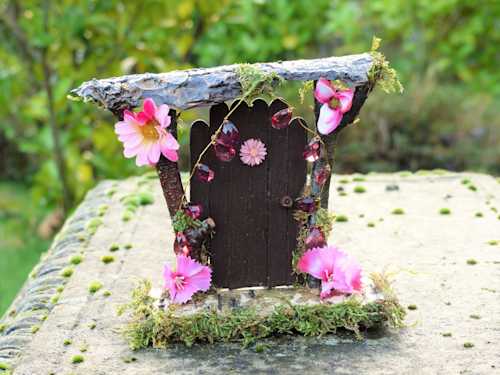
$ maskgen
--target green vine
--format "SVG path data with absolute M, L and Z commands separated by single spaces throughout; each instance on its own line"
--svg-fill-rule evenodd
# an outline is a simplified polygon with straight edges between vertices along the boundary
M 394 92 L 402 93 L 404 89 L 403 86 L 399 80 L 396 70 L 390 67 L 390 63 L 382 53 L 378 51 L 381 43 L 381 39 L 374 36 L 372 42 L 371 55 L 374 61 L 372 66 L 368 74 L 369 81 L 372 87 L 378 84 L 383 91 L 387 93 L 396 93 Z

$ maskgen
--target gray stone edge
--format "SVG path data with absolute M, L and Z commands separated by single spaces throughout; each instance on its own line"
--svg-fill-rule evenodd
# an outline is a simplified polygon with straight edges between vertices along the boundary
M 71 266 L 70 258 L 84 251 L 93 235 L 86 226 L 89 220 L 99 216 L 97 210 L 99 206 L 110 202 L 107 192 L 112 186 L 112 181 L 103 181 L 87 193 L 85 198 L 72 215 L 65 223 L 54 239 L 47 252 L 42 255 L 40 262 L 36 265 L 18 294 L 9 308 L 0 320 L 0 363 L 9 366 L 13 366 L 20 355 L 32 340 L 36 332 L 47 318 L 57 302 L 57 297 L 69 278 L 62 277 L 61 273 L 64 268 Z

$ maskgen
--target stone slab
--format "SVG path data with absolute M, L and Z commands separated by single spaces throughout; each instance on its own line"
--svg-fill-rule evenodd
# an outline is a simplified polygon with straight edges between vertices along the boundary
M 177 346 L 164 350 L 130 351 L 118 331 L 127 318 L 116 314 L 117 307 L 129 300 L 129 294 L 139 278 L 148 278 L 160 287 L 163 262 L 172 262 L 171 243 L 173 239 L 167 209 L 155 180 L 133 179 L 117 182 L 102 182 L 88 197 L 70 220 L 39 268 L 46 270 L 42 276 L 34 274 L 13 305 L 11 311 L 29 299 L 46 306 L 39 318 L 30 320 L 22 316 L 30 311 L 3 318 L 7 326 L 21 320 L 39 327 L 35 332 L 23 330 L 0 333 L 0 361 L 12 364 L 17 375 L 52 374 L 295 374 L 307 373 L 364 374 L 500 374 L 500 245 L 491 245 L 489 241 L 500 240 L 500 221 L 496 209 L 500 210 L 500 182 L 492 177 L 478 174 L 424 173 L 418 175 L 378 174 L 364 176 L 364 181 L 352 182 L 352 176 L 335 176 L 332 191 L 332 209 L 336 214 L 347 216 L 348 222 L 336 222 L 329 242 L 356 256 L 366 270 L 380 271 L 384 269 L 394 273 L 396 289 L 404 306 L 414 304 L 417 310 L 410 310 L 407 319 L 408 327 L 398 332 L 387 332 L 360 342 L 336 336 L 320 338 L 286 338 L 268 341 L 268 348 L 260 354 L 252 348 L 242 349 L 239 344 L 187 347 Z M 130 221 L 121 221 L 124 209 L 119 197 L 140 189 L 151 189 L 155 198 L 155 204 L 141 207 Z M 54 293 L 61 278 L 59 270 L 68 265 L 68 257 L 82 252 L 85 259 L 75 269 L 56 303 L 40 301 L 33 297 Z M 80 243 L 74 240 L 101 204 L 109 205 L 95 234 Z M 92 281 L 100 281 L 104 286 L 92 296 L 87 289 Z M 460 182 L 465 178 L 470 179 L 478 191 L 472 191 Z M 105 265 L 101 257 L 112 254 L 116 261 Z M 72 364 L 72 356 L 82 354 L 84 363 Z M 366 188 L 366 193 L 357 194 L 352 191 L 358 184 Z M 118 251 L 110 253 L 109 248 L 114 243 L 121 245 Z M 390 214 L 396 208 L 404 209 L 404 215 Z M 439 214 L 441 207 L 452 211 L 449 215 Z M 336 188 L 341 187 L 348 193 L 341 197 Z M 473 348 L 464 348 L 466 341 L 473 344 Z M 132 249 L 124 250 L 124 244 L 132 244 Z M 111 190 L 117 191 L 111 198 L 107 193 Z M 107 297 L 103 294 L 106 289 L 112 293 Z M 64 340 L 71 340 L 71 345 L 64 345 Z M 451 333 L 451 337 L 444 337 L 442 333 Z M 472 258 L 477 264 L 467 264 Z M 340 184 L 346 178 L 350 183 Z

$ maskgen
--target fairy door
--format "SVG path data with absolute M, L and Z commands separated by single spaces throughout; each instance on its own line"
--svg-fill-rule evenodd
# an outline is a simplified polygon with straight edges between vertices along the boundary
M 294 219 L 290 201 L 300 195 L 306 181 L 307 165 L 301 154 L 307 142 L 307 133 L 294 118 L 288 128 L 279 130 L 271 127 L 271 118 L 274 113 L 288 106 L 280 100 L 275 100 L 269 106 L 264 100 L 258 99 L 253 102 L 252 106 L 242 103 L 229 117 L 239 131 L 242 145 L 248 139 L 259 139 L 265 146 L 267 153 L 263 162 L 256 166 L 248 166 L 241 161 L 239 146 L 236 156 L 229 162 L 222 161 L 217 158 L 213 147 L 203 156 L 201 163 L 208 165 L 215 173 L 215 178 L 208 184 L 193 178 L 191 185 L 191 202 L 202 204 L 204 209 L 204 217 L 209 216 L 215 220 L 216 232 L 210 243 L 211 264 L 213 268 L 213 281 L 216 286 L 232 288 L 255 286 L 266 286 L 291 285 L 294 280 L 292 272 L 292 254 L 296 246 L 297 224 Z M 209 125 L 202 121 L 197 121 L 192 125 L 190 138 L 191 156 L 191 163 L 194 164 L 202 151 L 210 141 L 211 137 L 229 112 L 228 106 L 223 103 L 211 107 Z

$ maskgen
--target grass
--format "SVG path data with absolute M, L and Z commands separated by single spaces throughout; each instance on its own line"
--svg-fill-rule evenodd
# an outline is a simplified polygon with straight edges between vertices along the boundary
M 477 263 L 477 261 L 476 260 L 471 258 L 472 259 L 469 259 L 465 262 L 469 265 L 476 265 Z
M 110 255 L 105 255 L 101 257 L 101 261 L 105 264 L 108 264 L 114 262 L 115 259 L 114 256 Z
M 346 222 L 348 221 L 348 217 L 344 215 L 339 215 L 335 217 L 335 221 L 338 222 Z
M 361 194 L 366 192 L 366 188 L 362 186 L 358 185 L 357 187 L 356 185 L 353 191 L 356 193 Z
M 43 251 L 48 248 L 50 241 L 37 236 L 37 226 L 44 216 L 44 212 L 36 208 L 29 192 L 24 186 L 17 184 L 0 182 L 0 275 L 3 275 L 0 284 L 0 317 L 4 313 L 20 289 L 33 267 L 38 262 Z
M 442 208 L 439 210 L 439 214 L 442 215 L 449 215 L 451 214 L 451 210 L 448 208 Z

